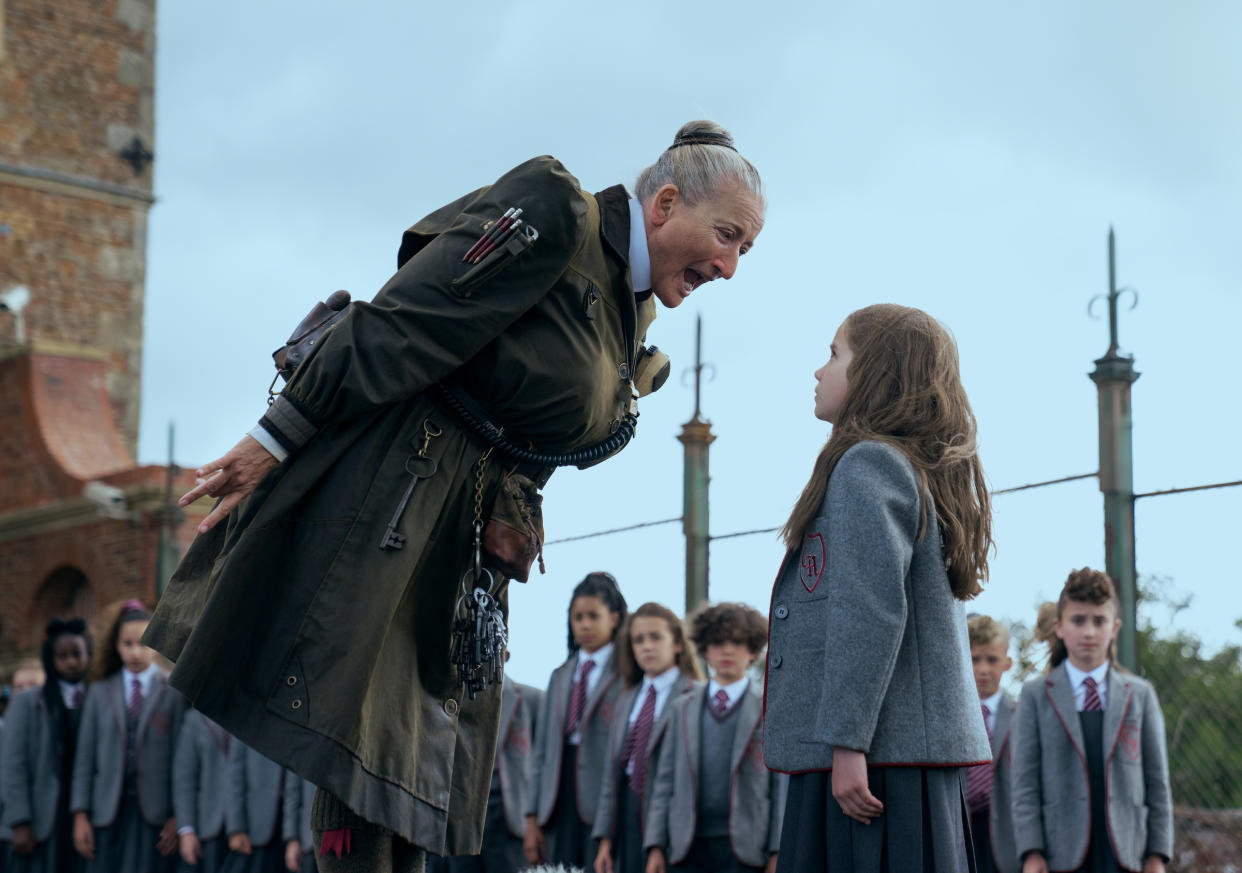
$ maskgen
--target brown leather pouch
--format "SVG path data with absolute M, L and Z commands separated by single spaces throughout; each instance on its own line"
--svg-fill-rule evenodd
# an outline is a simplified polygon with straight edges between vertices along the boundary
M 542 558 L 543 526 L 541 505 L 542 497 L 532 479 L 517 473 L 509 473 L 502 481 L 500 490 L 493 504 L 491 515 L 484 528 L 483 545 L 485 563 L 510 579 L 527 582 L 534 559 L 539 557 L 540 573 L 546 572 Z
M 350 292 L 343 290 L 337 290 L 325 301 L 316 304 L 304 319 L 300 322 L 287 342 L 272 354 L 278 375 L 288 381 L 301 363 L 306 359 L 328 329 L 346 314 L 351 301 Z

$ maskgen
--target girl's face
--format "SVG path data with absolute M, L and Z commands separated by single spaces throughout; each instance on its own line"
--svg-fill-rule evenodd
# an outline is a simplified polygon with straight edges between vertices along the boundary
M 837 330 L 830 348 L 830 358 L 826 364 L 814 373 L 817 382 L 814 394 L 815 399 L 814 414 L 817 419 L 833 423 L 846 394 L 848 368 L 854 357 L 846 335 L 845 327 L 843 323 Z
M 1069 660 L 1079 670 L 1089 672 L 1100 666 L 1108 659 L 1110 646 L 1121 624 L 1113 601 L 1100 604 L 1067 600 L 1054 627 L 1056 635 L 1065 644 Z
M 710 643 L 705 648 L 705 656 L 717 682 L 722 685 L 729 685 L 742 679 L 747 670 L 756 659 L 756 655 L 749 650 L 745 644 L 739 641 L 730 641 L 719 643 Z
M 78 683 L 84 679 L 89 665 L 89 655 L 86 640 L 81 636 L 66 634 L 57 638 L 53 644 L 52 652 L 53 666 L 59 678 L 67 683 Z
M 676 665 L 676 659 L 683 649 L 683 645 L 675 640 L 672 632 L 666 620 L 656 616 L 638 616 L 632 619 L 630 627 L 630 640 L 635 661 L 641 670 L 649 677 L 656 677 Z
M 600 597 L 593 595 L 580 595 L 572 601 L 570 609 L 570 623 L 573 636 L 578 645 L 588 654 L 592 654 L 611 641 L 620 620 L 618 613 L 612 611 Z
M 122 624 L 118 632 L 117 645 L 117 650 L 126 669 L 133 673 L 141 673 L 149 667 L 152 661 L 153 651 L 141 643 L 141 638 L 147 627 L 148 621 L 144 619 L 128 621 Z

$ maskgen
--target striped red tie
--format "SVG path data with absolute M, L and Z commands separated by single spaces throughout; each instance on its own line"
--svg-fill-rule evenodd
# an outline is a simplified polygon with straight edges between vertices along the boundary
M 127 708 L 127 713 L 130 719 L 136 721 L 140 714 L 143 702 L 143 696 L 140 679 L 134 678 L 132 681 L 132 689 L 129 698 Z
M 1102 703 L 1099 695 L 1096 681 L 1088 675 L 1083 681 L 1085 692 L 1082 711 L 1098 711 L 1102 709 Z
M 987 808 L 990 804 L 992 788 L 993 762 L 968 767 L 967 774 L 967 803 L 969 811 L 973 814 Z M 990 743 L 992 734 L 989 724 L 990 709 L 986 704 L 982 704 L 981 709 L 986 732 Z
M 652 732 L 655 716 L 656 691 L 654 686 L 649 686 L 641 709 L 634 723 L 627 734 L 621 761 L 632 762 L 630 786 L 634 793 L 641 796 L 644 788 L 646 760 L 646 748 Z
M 569 713 L 565 734 L 569 736 L 576 732 L 580 726 L 585 709 L 587 694 L 587 678 L 595 664 L 591 658 L 585 658 L 581 664 L 571 694 Z
M 723 689 L 718 689 L 714 696 L 716 710 L 718 714 L 723 714 L 727 711 L 729 699 L 727 692 Z

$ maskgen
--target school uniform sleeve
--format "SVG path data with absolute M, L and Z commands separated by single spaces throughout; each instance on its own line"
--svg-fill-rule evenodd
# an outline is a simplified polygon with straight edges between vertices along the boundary
M 227 758 L 226 793 L 228 802 L 226 808 L 226 831 L 228 836 L 247 833 L 248 824 L 245 758 L 248 750 L 242 743 L 235 740 L 230 745 Z
M 619 764 L 615 758 L 616 751 L 622 748 L 628 725 L 630 707 L 616 706 L 610 730 L 607 747 L 608 752 L 601 778 L 600 792 L 592 835 L 596 839 L 613 839 L 614 818 Z
M 1042 677 L 1029 681 L 1022 689 L 1017 708 L 1010 742 L 1012 758 L 1012 805 L 1015 839 L 1019 860 L 1034 851 L 1046 852 L 1046 844 L 1042 820 L 1041 743 L 1038 720 L 1038 707 L 1044 681 Z
M 470 202 L 458 201 L 460 216 L 444 216 L 444 209 L 408 232 L 402 258 L 412 238 L 422 245 L 369 303 L 360 300 L 325 336 L 321 345 L 304 363 L 258 423 L 289 451 L 297 451 L 325 422 L 343 420 L 414 395 L 449 375 L 534 306 L 553 286 L 587 236 L 587 203 L 573 176 L 556 160 L 546 156 L 519 165 Z M 499 248 L 477 267 L 461 260 L 483 231 L 482 223 L 519 204 L 526 211 L 522 219 L 541 234 L 530 250 L 514 256 Z M 492 274 L 493 265 L 501 270 L 497 277 Z
M 548 690 L 543 694 L 538 707 L 538 714 L 533 727 L 533 747 L 530 764 L 531 770 L 524 799 L 524 816 L 538 816 L 538 803 L 541 790 L 541 780 L 545 778 L 547 737 L 546 733 L 555 722 L 550 713 L 551 702 L 554 696 L 550 691 L 555 679 L 555 670 L 550 678 Z
M 34 768 L 34 762 L 30 760 L 31 748 L 35 746 L 30 741 L 38 722 L 38 691 L 27 691 L 15 696 L 6 711 L 4 726 L 4 741 L 0 746 L 0 806 L 3 810 L 3 819 L 0 824 L 9 827 L 32 822 L 32 805 L 33 789 L 31 778 Z
M 172 772 L 172 794 L 174 815 L 182 832 L 197 832 L 199 820 L 198 801 L 198 789 L 201 777 L 201 761 L 198 753 L 197 732 L 192 722 L 187 721 L 179 733 L 175 749 Z
M 846 451 L 830 476 L 825 502 L 826 519 L 818 523 L 827 529 L 827 582 L 831 587 L 825 617 L 826 662 L 820 674 L 823 685 L 818 714 L 808 739 L 832 746 L 869 752 L 908 618 L 905 584 L 920 523 L 919 485 L 910 464 L 895 449 L 876 442 L 863 442 Z
M 652 793 L 643 827 L 643 850 L 659 847 L 666 852 L 669 842 L 669 824 L 668 820 L 675 780 L 676 756 L 684 747 L 682 736 L 686 695 L 669 703 L 671 709 L 666 737 L 660 745 L 654 770 L 655 777 L 649 789 Z
M 1142 754 L 1144 771 L 1145 803 L 1147 810 L 1147 841 L 1144 856 L 1161 855 L 1167 863 L 1172 857 L 1174 836 L 1174 827 L 1164 719 L 1155 691 L 1150 685 L 1146 685 L 1144 700 L 1144 718 L 1142 726 Z
M 283 784 L 284 790 L 282 805 L 282 819 L 281 836 L 282 842 L 286 844 L 291 841 L 300 840 L 300 826 L 302 805 L 304 801 L 303 796 L 304 780 L 291 771 L 286 770 Z M 305 798 L 305 802 L 309 803 L 309 798 Z
M 770 799 L 768 833 L 768 855 L 778 854 L 780 844 L 789 782 L 788 774 L 771 772 Z
M 106 704 L 106 682 L 99 682 L 89 687 L 85 698 L 74 758 L 69 810 L 71 814 L 78 812 L 91 812 L 91 799 L 96 762 L 95 758 L 97 749 L 96 736 L 99 732 Z

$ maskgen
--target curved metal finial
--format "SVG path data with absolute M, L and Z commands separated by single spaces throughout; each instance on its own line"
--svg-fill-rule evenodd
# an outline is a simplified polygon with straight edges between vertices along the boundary
M 692 376 L 694 381 L 695 401 L 693 420 L 701 420 L 701 385 L 704 371 L 710 371 L 709 379 L 714 379 L 716 372 L 714 365 L 702 363 L 702 327 L 700 314 L 696 321 L 696 342 L 695 365 L 683 371 L 682 384 L 686 385 L 688 377 Z
M 1115 234 L 1110 225 L 1108 239 L 1109 273 L 1109 292 L 1105 295 L 1096 295 L 1090 299 L 1087 309 L 1089 317 L 1094 317 L 1093 311 L 1095 303 L 1102 300 L 1108 304 L 1109 310 L 1109 321 L 1110 343 L 1105 357 L 1116 356 L 1119 348 L 1118 335 L 1117 302 L 1122 294 L 1129 292 L 1132 297 L 1132 302 L 1129 308 L 1133 310 L 1138 304 L 1138 293 L 1133 287 L 1117 288 L 1115 277 Z

